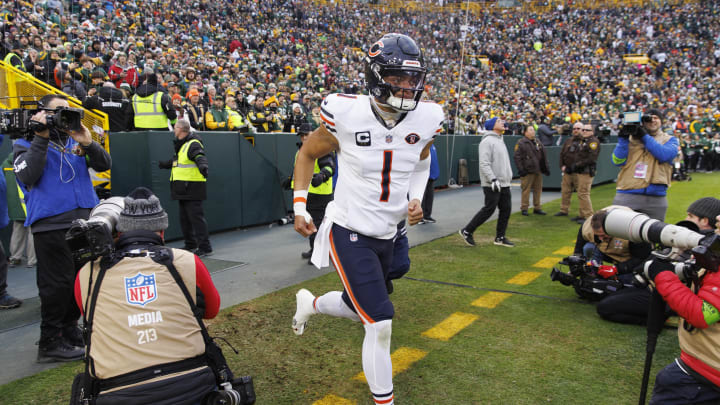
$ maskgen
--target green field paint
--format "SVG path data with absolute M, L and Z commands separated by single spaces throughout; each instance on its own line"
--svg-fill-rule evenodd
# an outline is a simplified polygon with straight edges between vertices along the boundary
M 353 401 L 331 394 L 328 394 L 323 398 L 313 403 L 313 405 L 355 405 L 357 402 Z
M 533 265 L 533 267 L 549 269 L 551 268 L 558 263 L 561 259 L 562 258 L 552 257 L 545 257 Z
M 526 285 L 533 281 L 542 274 L 539 272 L 529 272 L 525 271 L 521 272 L 509 280 L 506 282 L 510 284 L 521 285 Z
M 488 308 L 494 308 L 504 300 L 513 294 L 507 293 L 493 292 L 489 292 L 482 296 L 471 303 L 471 305 L 479 307 Z
M 571 255 L 574 253 L 574 249 L 573 247 L 569 247 L 565 246 L 567 247 L 563 247 L 553 252 L 553 254 L 567 256 Z
M 422 350 L 406 347 L 400 347 L 391 355 L 391 359 L 393 372 L 393 377 L 402 372 L 406 371 L 414 363 L 420 360 L 426 356 L 427 352 Z M 352 379 L 360 381 L 367 381 L 363 372 L 361 372 Z
M 449 317 L 442 321 L 432 328 L 422 333 L 423 336 L 443 341 L 447 341 L 462 330 L 474 322 L 478 317 L 477 315 L 457 312 L 449 316 Z

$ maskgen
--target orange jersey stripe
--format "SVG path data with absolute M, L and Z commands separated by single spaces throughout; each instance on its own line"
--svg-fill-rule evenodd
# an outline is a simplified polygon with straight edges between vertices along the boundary
M 368 323 L 372 324 L 376 322 L 364 312 L 355 298 L 353 292 L 350 287 L 349 282 L 346 276 L 336 251 L 333 239 L 332 231 L 331 229 L 329 237 L 331 250 L 331 258 L 334 264 L 344 286 L 358 314 L 363 321 L 363 323 Z
M 335 124 L 327 119 L 325 118 L 323 114 L 320 114 L 321 119 L 328 124 L 332 126 L 335 126 Z
M 296 197 L 293 199 L 293 203 L 297 203 L 299 202 L 303 203 L 306 203 L 306 198 L 302 197 Z

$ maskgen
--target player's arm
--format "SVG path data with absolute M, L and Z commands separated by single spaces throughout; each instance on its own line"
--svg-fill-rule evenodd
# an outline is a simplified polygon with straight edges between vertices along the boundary
M 423 149 L 420 154 L 420 159 L 413 173 L 411 174 L 409 187 L 408 222 L 411 226 L 420 222 L 423 218 L 423 212 L 421 206 L 422 200 L 429 176 L 430 166 L 430 151 L 433 141 L 430 141 Z
M 314 168 L 315 160 L 328 154 L 334 150 L 339 150 L 339 144 L 335 136 L 328 131 L 323 125 L 322 125 L 310 134 L 298 153 L 294 173 L 294 182 L 293 205 L 295 213 L 295 230 L 304 236 L 308 236 L 317 230 L 306 210 L 306 204 L 308 191 Z

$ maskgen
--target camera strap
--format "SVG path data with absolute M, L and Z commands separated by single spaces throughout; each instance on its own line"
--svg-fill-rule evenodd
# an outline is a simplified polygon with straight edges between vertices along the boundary
M 196 305 L 182 278 L 173 263 L 173 253 L 171 249 L 164 247 L 158 247 L 153 249 L 148 249 L 152 252 L 151 256 L 152 260 L 167 267 L 172 276 L 184 295 L 189 305 L 192 312 L 196 319 L 201 330 L 206 349 L 206 357 L 209 365 L 215 375 L 218 384 L 231 381 L 233 376 L 220 349 L 209 334 L 202 320 L 203 313 Z

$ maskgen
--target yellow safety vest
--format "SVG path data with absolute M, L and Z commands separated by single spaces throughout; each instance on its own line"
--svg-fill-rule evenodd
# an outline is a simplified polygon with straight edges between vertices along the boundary
M 4 59 L 4 63 L 8 65 L 12 65 L 11 62 L 12 57 L 15 56 L 20 60 L 20 65 L 16 65 L 12 66 L 24 72 L 26 72 L 26 71 L 22 57 L 13 52 L 9 52 Z
M 332 189 L 332 176 L 329 178 L 319 186 L 315 187 L 310 184 L 308 191 L 309 194 L 327 195 L 332 194 L 333 190 Z M 320 173 L 321 170 L 318 163 L 317 158 L 314 163 L 314 173 Z M 291 188 L 294 188 L 294 179 L 291 183 Z M 298 152 L 296 152 L 295 160 L 296 162 Z
M 200 141 L 195 138 L 184 144 L 178 153 L 178 159 L 173 162 L 173 168 L 172 166 L 170 181 L 183 181 L 206 182 L 205 177 L 201 174 L 197 165 L 194 161 L 190 160 L 187 153 L 190 145 L 194 142 L 200 143 L 202 145 Z
M 144 97 L 139 97 L 137 94 L 132 97 L 132 104 L 134 112 L 134 123 L 136 128 L 166 128 L 168 125 L 167 121 L 168 119 L 160 104 L 163 93 L 161 92 L 155 92 L 154 94 Z

